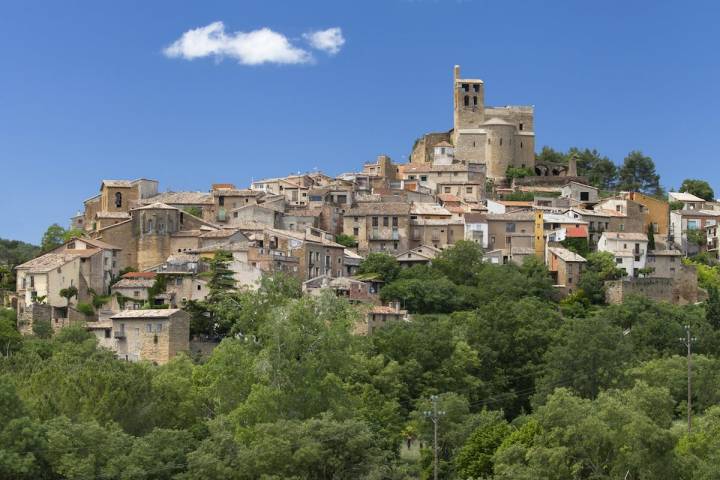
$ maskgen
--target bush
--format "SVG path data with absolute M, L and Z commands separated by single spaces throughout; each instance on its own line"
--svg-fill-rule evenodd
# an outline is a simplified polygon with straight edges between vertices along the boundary
M 95 311 L 92 305 L 87 303 L 78 303 L 76 306 L 76 310 L 81 313 L 82 313 L 87 316 L 91 316 L 94 315 Z

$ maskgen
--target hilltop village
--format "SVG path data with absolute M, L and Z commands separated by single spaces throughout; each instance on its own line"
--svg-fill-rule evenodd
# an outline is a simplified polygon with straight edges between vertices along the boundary
M 717 250 L 720 204 L 688 193 L 670 192 L 665 199 L 634 191 L 602 191 L 579 174 L 575 157 L 562 164 L 536 162 L 533 106 L 485 106 L 483 80 L 463 78 L 455 66 L 453 81 L 453 129 L 424 134 L 412 147 L 409 163 L 401 164 L 382 154 L 356 171 L 333 176 L 315 172 L 253 181 L 249 186 L 217 182 L 204 191 L 162 192 L 159 179 L 106 179 L 71 220 L 71 227 L 81 233 L 55 249 L 16 267 L 18 328 L 29 334 L 36 323 L 48 320 L 55 330 L 81 322 L 122 359 L 166 363 L 178 352 L 190 350 L 190 315 L 185 308 L 189 303 L 204 300 L 210 292 L 208 274 L 219 254 L 224 254 L 236 288 L 256 289 L 265 276 L 280 273 L 296 278 L 310 296 L 329 289 L 363 310 L 355 333 L 369 335 L 392 322 L 412 320 L 401 298 L 380 300 L 383 278 L 358 271 L 367 256 L 379 253 L 394 257 L 402 268 L 431 264 L 436 257 L 460 242 L 472 242 L 482 249 L 484 261 L 491 264 L 521 264 L 531 256 L 543 263 L 551 274 L 558 298 L 576 294 L 591 252 L 608 252 L 624 275 L 605 284 L 605 302 L 616 305 L 632 294 L 681 305 L 699 302 L 706 293 L 698 287 L 696 268 L 681 261 L 689 254 Z M 106 295 L 108 302 L 95 309 L 85 308 L 97 295 Z M 694 231 L 705 231 L 707 243 L 695 241 Z

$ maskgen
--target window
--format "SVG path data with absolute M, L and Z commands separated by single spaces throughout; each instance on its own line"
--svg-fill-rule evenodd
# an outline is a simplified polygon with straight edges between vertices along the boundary
M 444 187 L 444 192 L 447 193 L 451 193 L 451 187 Z
M 397 227 L 398 225 L 398 218 L 399 217 L 396 216 L 392 217 L 392 225 L 393 227 Z
M 478 101 L 477 96 L 473 96 L 473 105 L 476 106 L 478 105 Z
M 146 323 L 146 331 L 147 333 L 151 333 L 152 331 L 152 324 L 148 323 L 147 325 Z
M 466 193 L 471 194 L 473 193 L 473 188 L 471 187 L 466 187 Z
M 619 225 L 619 229 L 621 232 L 624 231 L 625 225 L 624 227 L 624 223 L 622 223 Z
M 583 201 L 589 201 L 589 192 L 580 192 L 580 200 Z
M 503 142 L 503 140 L 504 139 L 500 138 L 499 143 L 500 146 L 502 146 Z
M 104 336 L 106 339 L 111 338 L 111 331 L 109 329 L 105 329 L 107 330 L 104 330 Z
M 379 224 L 378 217 L 372 217 L 372 226 L 374 227 L 378 227 Z
M 353 236 L 358 237 L 359 235 L 359 229 L 358 227 L 354 227 L 353 230 Z
M 135 297 L 139 297 L 140 292 L 136 290 L 134 291 L 133 292 L 133 296 Z
M 470 96 L 466 95 L 464 97 L 464 106 L 469 106 L 469 97 Z
M 225 204 L 225 197 L 223 196 L 219 196 L 218 198 L 218 202 L 219 206 L 224 206 Z
M 389 225 L 389 217 L 383 217 L 383 225 L 384 227 L 388 227 Z
M 492 235 L 490 238 L 490 243 L 493 244 L 496 242 L 496 238 L 495 235 Z
M 356 215 L 354 218 L 353 216 L 353 220 L 356 224 L 358 222 L 358 218 Z
M 514 233 L 516 230 L 516 224 L 514 223 L 506 223 L 506 232 L 509 233 Z
M 521 123 L 519 125 L 519 130 L 522 131 L 523 131 L 524 127 L 524 125 L 525 124 Z
M 621 264 L 622 262 L 622 258 L 616 258 L 616 264 Z
M 474 84 L 473 87 L 474 92 L 479 92 L 479 86 L 478 84 Z
M 115 206 L 118 208 L 122 207 L 122 193 L 118 192 L 116 192 L 115 195 Z
M 469 84 L 465 83 L 463 83 L 462 86 L 463 91 L 468 92 L 469 90 Z
M 521 140 L 520 146 L 521 150 L 523 147 L 523 143 Z
M 427 181 L 427 175 L 421 175 L 420 178 L 421 181 Z
M 156 333 L 160 333 L 162 330 L 162 323 L 157 323 L 156 326 Z

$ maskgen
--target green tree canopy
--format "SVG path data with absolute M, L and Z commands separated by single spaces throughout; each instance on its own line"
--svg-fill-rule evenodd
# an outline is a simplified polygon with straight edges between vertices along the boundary
M 625 158 L 623 163 L 618 172 L 618 189 L 628 191 L 635 191 L 644 193 L 649 195 L 662 196 L 663 190 L 660 184 L 660 177 L 656 172 L 654 161 L 648 156 L 644 155 L 639 151 L 631 151 Z
M 708 201 L 714 201 L 715 198 L 713 189 L 707 181 L 698 179 L 685 179 L 682 184 L 679 190 L 681 192 L 686 192 L 694 195 Z
M 387 283 L 393 281 L 398 275 L 400 271 L 400 266 L 395 257 L 386 253 L 376 252 L 372 252 L 361 262 L 358 269 L 358 273 L 363 275 L 370 274 L 374 274 L 378 275 L 380 279 Z

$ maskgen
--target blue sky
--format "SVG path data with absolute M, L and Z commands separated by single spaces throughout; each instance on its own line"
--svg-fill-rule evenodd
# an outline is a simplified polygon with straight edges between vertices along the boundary
M 595 148 L 619 163 L 632 148 L 653 156 L 665 187 L 677 187 L 685 177 L 704 177 L 720 191 L 717 151 L 720 108 L 718 2 L 623 1 L 483 1 L 479 0 L 285 1 L 48 1 L 16 0 L 0 4 L 0 164 L 3 178 L 1 237 L 37 242 L 47 226 L 55 221 L 65 225 L 85 199 L 97 193 L 101 178 L 157 178 L 163 190 L 207 190 L 212 182 L 232 182 L 244 187 L 253 179 L 318 168 L 332 174 L 354 169 L 382 152 L 404 162 L 415 139 L 424 132 L 451 128 L 451 69 L 460 63 L 464 75 L 485 80 L 487 105 L 535 104 L 537 144 L 563 149 L 573 146 Z M 268 28 L 315 59 L 311 63 L 243 65 L 237 57 L 169 58 L 162 52 L 186 31 L 223 21 L 226 36 Z M 309 47 L 305 33 L 340 27 L 345 41 L 336 55 Z

